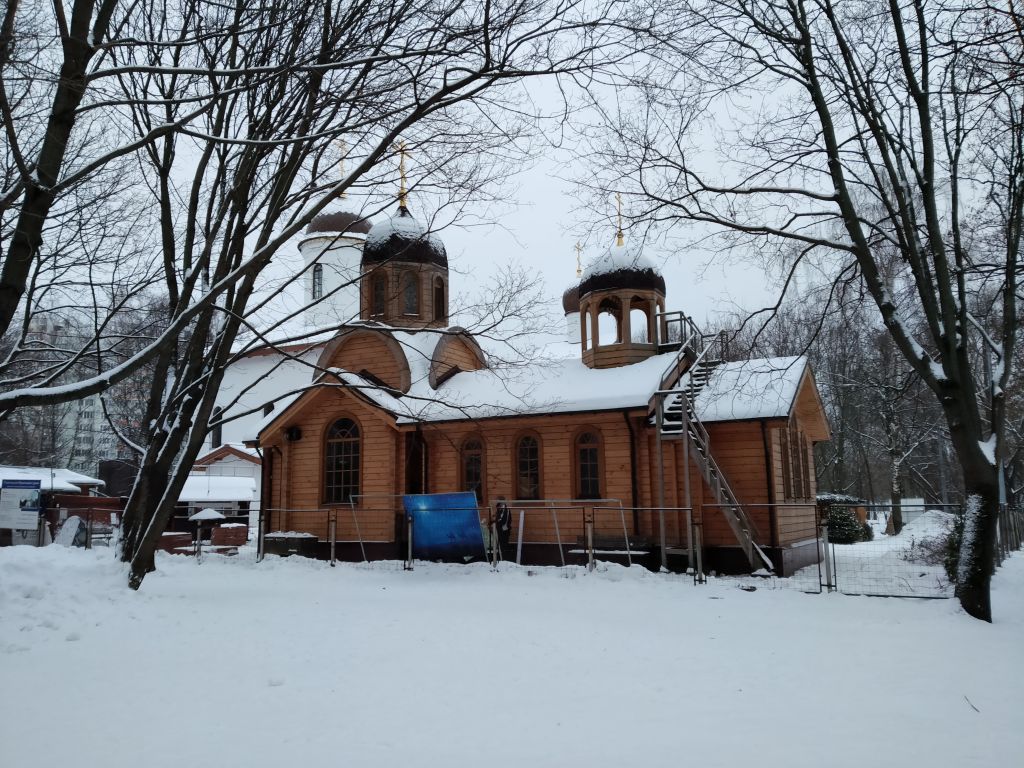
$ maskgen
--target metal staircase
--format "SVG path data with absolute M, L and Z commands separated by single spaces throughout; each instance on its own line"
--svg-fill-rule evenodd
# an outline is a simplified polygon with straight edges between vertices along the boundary
M 774 570 L 771 561 L 756 543 L 757 531 L 732 489 L 724 473 L 712 455 L 708 433 L 692 406 L 696 398 L 706 385 L 717 366 L 723 362 L 722 340 L 720 336 L 702 334 L 691 319 L 678 313 L 663 317 L 659 327 L 663 331 L 673 323 L 678 323 L 680 341 L 675 358 L 663 374 L 660 387 L 653 399 L 654 420 L 661 440 L 682 440 L 737 540 L 753 570 L 765 569 Z

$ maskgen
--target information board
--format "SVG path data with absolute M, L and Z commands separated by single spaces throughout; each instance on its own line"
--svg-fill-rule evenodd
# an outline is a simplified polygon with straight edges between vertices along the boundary
M 0 528 L 22 530 L 33 530 L 37 528 L 41 502 L 40 494 L 41 484 L 39 480 L 5 479 L 0 482 Z

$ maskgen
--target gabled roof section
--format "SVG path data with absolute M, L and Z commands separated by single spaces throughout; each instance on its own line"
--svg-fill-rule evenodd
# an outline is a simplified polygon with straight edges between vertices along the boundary
M 431 356 L 429 372 L 429 385 L 435 390 L 455 373 L 486 368 L 487 364 L 485 355 L 480 346 L 466 330 L 453 326 L 437 343 Z
M 258 465 L 262 463 L 257 451 L 242 444 L 227 443 L 213 449 L 196 459 L 193 466 L 207 466 L 229 456 L 233 456 L 253 463 Z
M 803 356 L 758 359 L 723 363 L 715 368 L 706 385 L 695 398 L 694 407 L 698 417 L 704 422 L 711 422 L 765 419 L 788 419 L 797 409 L 809 439 L 813 441 L 829 439 L 829 428 L 807 358 Z
M 340 369 L 333 369 L 323 373 L 312 383 L 308 389 L 280 401 L 281 408 L 265 417 L 255 428 L 255 434 L 257 438 L 288 421 L 314 397 L 326 389 L 343 389 L 359 396 L 369 403 L 394 416 L 405 413 L 407 409 L 395 391 L 367 379 L 357 374 Z

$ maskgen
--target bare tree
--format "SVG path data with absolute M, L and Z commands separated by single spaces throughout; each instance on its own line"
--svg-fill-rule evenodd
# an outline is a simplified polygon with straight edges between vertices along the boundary
M 991 620 L 989 592 L 999 501 L 997 463 L 1003 454 L 1006 424 L 1005 392 L 1014 375 L 1012 363 L 1017 341 L 1021 235 L 1024 210 L 1024 84 L 1021 76 L 1022 35 L 1012 9 L 954 2 L 866 4 L 839 0 L 682 0 L 674 5 L 675 21 L 630 109 L 607 117 L 611 137 L 598 148 L 606 166 L 602 186 L 630 193 L 632 214 L 658 222 L 694 224 L 727 234 L 726 246 L 768 254 L 787 244 L 834 274 L 855 272 L 900 353 L 940 403 L 964 478 L 968 513 L 957 587 L 958 599 L 971 616 Z M 971 311 L 971 296 L 986 284 L 995 300 L 990 323 L 984 328 Z M 899 297 L 888 291 L 883 267 L 890 253 L 898 253 L 900 276 L 912 290 Z M 982 361 L 967 341 L 979 337 L 992 361 L 991 386 L 983 386 Z M 717 123 L 717 146 L 696 128 Z M 727 105 L 741 114 L 732 124 L 725 119 Z

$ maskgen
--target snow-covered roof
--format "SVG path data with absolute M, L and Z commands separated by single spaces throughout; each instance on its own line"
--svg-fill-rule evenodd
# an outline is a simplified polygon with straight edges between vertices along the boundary
M 206 473 L 189 474 L 179 497 L 179 501 L 186 502 L 213 502 L 250 501 L 254 500 L 256 488 L 255 481 L 252 477 L 242 477 L 210 475 Z
M 227 443 L 238 444 L 253 437 L 257 431 L 255 427 L 287 407 L 296 398 L 288 394 L 306 388 L 314 377 L 314 366 L 323 348 L 321 343 L 297 354 L 296 359 L 288 359 L 282 353 L 270 350 L 241 358 L 229 366 L 217 397 L 217 406 L 225 409 L 227 419 L 238 414 L 246 414 L 222 423 L 222 437 Z M 268 403 L 273 403 L 274 408 L 268 416 L 264 416 L 262 408 Z
M 801 356 L 758 359 L 724 363 L 715 368 L 706 385 L 695 398 L 694 408 L 699 418 L 706 422 L 768 418 L 786 418 L 790 413 L 804 373 L 807 368 L 807 358 Z
M 257 462 L 262 461 L 259 452 L 256 448 L 251 448 L 242 443 L 225 443 L 204 453 L 196 459 L 195 464 L 202 464 L 208 461 L 212 462 L 218 459 L 211 458 L 217 454 L 229 454 L 232 452 L 250 457 Z
M 83 486 L 105 486 L 104 481 L 67 469 L 57 468 L 9 466 L 4 465 L 0 467 L 0 480 L 38 480 L 42 491 L 52 490 L 68 493 L 76 493 L 81 492 Z
M 458 373 L 435 390 L 430 387 L 427 374 L 432 345 L 422 333 L 395 333 L 408 357 L 413 376 L 409 392 L 400 396 L 352 372 L 334 368 L 318 380 L 321 385 L 343 384 L 397 417 L 398 423 L 453 421 L 507 416 L 598 411 L 647 407 L 675 353 L 659 354 L 630 366 L 600 369 L 589 368 L 579 358 L 539 361 L 514 371 L 478 370 Z M 783 418 L 789 415 L 807 362 L 804 357 L 753 360 L 719 365 L 694 403 L 699 417 L 706 422 L 763 418 Z M 254 438 L 297 398 L 290 398 L 280 403 L 281 407 L 262 421 L 252 433 Z
M 405 413 L 400 421 L 422 420 L 439 421 L 528 414 L 593 411 L 646 406 L 658 386 L 661 375 L 674 354 L 654 356 L 641 362 L 619 368 L 591 369 L 578 358 L 537 362 L 516 371 L 496 372 L 490 369 L 458 373 L 439 387 L 437 391 L 412 389 L 403 402 Z

